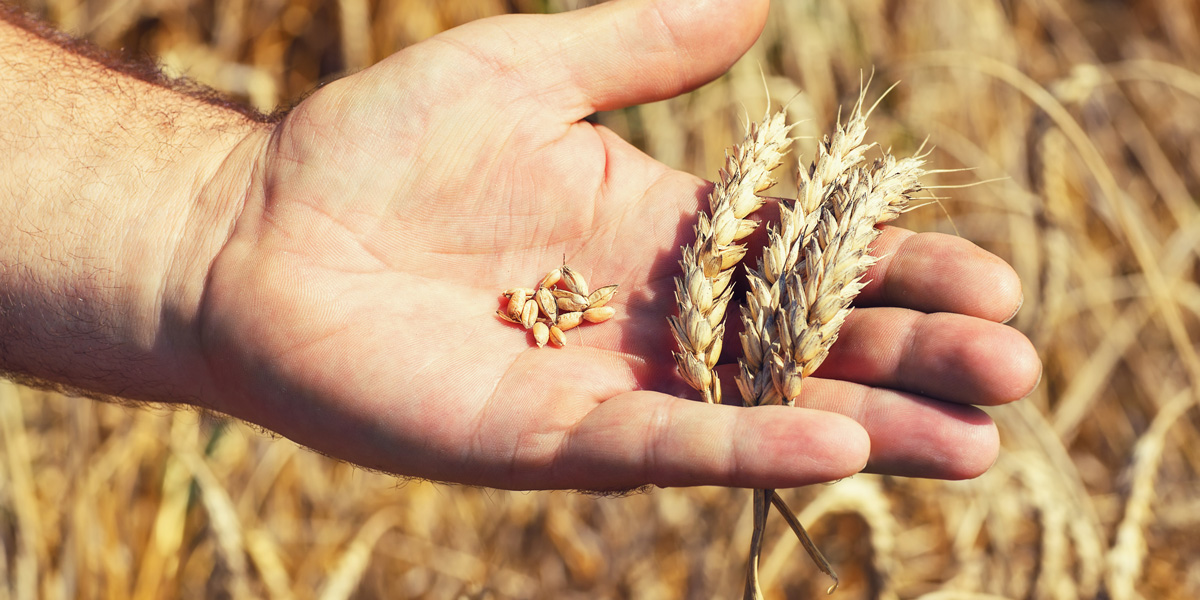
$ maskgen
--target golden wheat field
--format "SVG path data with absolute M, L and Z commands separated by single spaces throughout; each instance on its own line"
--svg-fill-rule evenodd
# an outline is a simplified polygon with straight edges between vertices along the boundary
M 789 159 L 806 161 L 873 70 L 875 94 L 899 81 L 872 117 L 870 139 L 907 155 L 927 140 L 932 166 L 951 171 L 929 179 L 941 201 L 907 213 L 900 225 L 963 236 L 1009 260 L 1023 280 L 1026 302 L 1013 324 L 1033 340 L 1045 365 L 1043 381 L 1030 399 L 989 411 L 999 424 L 1004 447 L 996 467 L 975 481 L 945 482 L 862 475 L 830 485 L 781 492 L 842 576 L 835 599 L 1200 598 L 1200 299 L 1200 4 L 1189 0 L 777 0 L 759 44 L 722 79 L 680 98 L 596 116 L 598 120 L 669 165 L 712 179 L 750 117 L 784 104 L 804 139 Z M 713 488 L 653 490 L 620 499 L 560 492 L 514 493 L 401 480 L 344 465 L 240 424 L 187 412 L 100 404 L 0 383 L 0 598 L 320 598 L 733 598 L 741 595 L 752 518 L 748 491 Z M 312 87 L 463 22 L 511 11 L 571 10 L 579 0 L 24 0 L 24 6 L 68 32 L 134 55 L 151 56 L 171 75 L 187 75 L 266 112 L 293 103 Z M 828 584 L 785 527 L 768 528 L 760 575 L 769 598 L 822 597 Z

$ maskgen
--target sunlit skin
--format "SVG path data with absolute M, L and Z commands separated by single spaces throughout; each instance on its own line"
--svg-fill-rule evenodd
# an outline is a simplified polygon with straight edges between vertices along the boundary
M 827 362 L 806 384 L 799 408 L 702 405 L 676 375 L 666 317 L 675 311 L 672 279 L 710 185 L 698 176 L 671 170 L 585 118 L 590 114 L 681 94 L 719 76 L 755 41 L 767 16 L 765 0 L 623 0 L 569 14 L 488 18 L 442 34 L 314 92 L 276 125 L 253 124 L 232 113 L 211 144 L 199 143 L 197 201 L 167 225 L 139 225 L 174 249 L 161 283 L 140 281 L 158 304 L 127 309 L 139 335 L 110 334 L 166 368 L 148 373 L 166 379 L 153 389 L 106 354 L 95 385 L 65 375 L 65 383 L 159 400 L 191 402 L 251 421 L 337 458 L 401 475 L 513 489 L 572 488 L 595 490 L 710 484 L 779 489 L 845 477 L 863 470 L 937 478 L 976 477 L 998 454 L 997 429 L 978 405 L 1001 405 L 1029 394 L 1040 376 L 1039 360 L 1027 339 L 1003 323 L 1020 305 L 1020 283 L 1005 262 L 959 238 L 887 228 L 874 247 L 880 259 Z M 494 317 L 506 288 L 532 285 L 564 260 L 596 286 L 619 283 L 614 320 L 567 331 L 567 348 L 536 348 L 528 332 Z M 732 400 L 737 343 L 731 337 L 720 373 Z

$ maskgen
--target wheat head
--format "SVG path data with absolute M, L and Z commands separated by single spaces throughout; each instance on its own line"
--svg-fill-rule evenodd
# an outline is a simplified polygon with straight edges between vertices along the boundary
M 758 223 L 746 218 L 765 203 L 758 194 L 775 185 L 771 173 L 780 163 L 792 140 L 782 111 L 766 117 L 763 122 L 748 124 L 746 138 L 727 153 L 725 166 L 708 197 L 711 216 L 701 213 L 695 230 L 696 241 L 683 249 L 682 276 L 675 279 L 678 314 L 669 318 L 671 329 L 680 349 L 674 353 L 680 375 L 689 385 L 699 391 L 707 403 L 721 402 L 720 381 L 713 370 L 721 352 L 725 326 L 725 313 L 733 293 L 731 282 L 734 268 L 746 253 L 745 245 L 737 243 L 755 231 Z
M 750 289 L 741 313 L 745 328 L 742 335 L 743 355 L 738 381 L 745 405 L 792 404 L 799 395 L 802 379 L 814 372 L 824 359 L 849 311 L 851 302 L 865 284 L 860 279 L 876 259 L 867 252 L 879 233 L 876 225 L 896 218 L 920 188 L 922 156 L 898 160 L 888 154 L 864 166 L 865 152 L 872 146 L 862 143 L 867 130 L 861 97 L 847 122 L 821 144 L 817 158 L 807 170 L 799 170 L 797 201 L 780 205 L 780 225 L 768 229 L 769 242 L 757 269 L 749 272 Z
M 843 185 L 842 180 L 862 162 L 869 146 L 863 144 L 866 128 L 860 101 L 845 124 L 820 144 L 817 157 L 807 170 L 802 168 L 798 174 L 798 194 L 795 202 L 781 202 L 779 224 L 768 228 L 768 241 L 757 269 L 748 269 L 749 290 L 741 314 L 744 326 L 742 337 L 743 357 L 737 382 L 746 406 L 781 404 L 784 397 L 772 383 L 770 358 L 778 352 L 776 317 L 785 296 L 786 274 L 794 271 L 817 228 L 822 209 L 831 193 Z

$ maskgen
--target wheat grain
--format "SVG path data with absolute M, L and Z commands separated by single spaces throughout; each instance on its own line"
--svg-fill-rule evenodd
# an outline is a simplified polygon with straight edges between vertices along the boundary
M 582 315 L 584 320 L 593 323 L 602 323 L 612 318 L 615 314 L 615 309 L 612 307 L 606 307 L 590 308 L 584 311 Z
M 535 326 L 539 311 L 539 308 L 536 302 L 531 301 L 527 301 L 524 305 L 521 312 L 521 322 L 524 328 L 529 329 L 533 328 Z
M 581 273 L 565 265 L 561 269 L 561 273 L 562 283 L 571 291 L 585 297 L 589 295 L 589 289 L 586 280 Z
M 566 345 L 566 339 L 563 330 L 556 325 L 549 326 L 548 335 L 549 341 L 556 346 L 563 347 Z
M 509 297 L 509 301 L 507 309 L 508 315 L 519 322 L 522 318 L 524 306 L 530 295 L 529 291 L 522 288 L 517 288 L 505 293 Z
M 548 326 L 543 321 L 538 321 L 533 324 L 532 331 L 536 344 L 539 348 L 543 347 L 549 339 L 550 333 Z
M 539 284 L 539 289 L 544 289 L 553 287 L 562 279 L 562 268 L 557 268 L 552 270 L 543 278 Z
M 563 331 L 567 331 L 576 327 L 582 323 L 583 319 L 583 312 L 576 311 L 574 312 L 569 312 L 559 313 L 557 323 L 556 322 L 557 327 Z
M 568 312 L 577 312 L 586 310 L 590 307 L 585 297 L 573 292 L 563 292 L 570 295 L 557 298 L 556 305 L 558 309 Z
M 547 289 L 541 288 L 535 293 L 535 300 L 541 313 L 552 323 L 557 321 L 557 307 L 555 299 Z
M 696 241 L 683 249 L 682 276 L 675 279 L 678 315 L 670 317 L 671 328 L 680 350 L 674 354 L 681 375 L 688 384 L 699 391 L 707 403 L 721 402 L 720 382 L 713 370 L 721 351 L 726 308 L 732 295 L 731 281 L 732 269 L 746 253 L 746 246 L 734 243 L 754 232 L 758 224 L 746 218 L 765 203 L 758 195 L 775 184 L 770 172 L 779 165 L 791 142 L 784 113 L 780 111 L 767 117 L 761 123 L 749 124 L 744 141 L 727 153 L 725 166 L 708 197 L 711 216 L 701 213 L 696 228 Z
M 618 285 L 609 285 L 593 291 L 586 299 L 589 307 L 594 308 L 602 307 L 612 300 L 618 288 Z
M 616 313 L 615 308 L 606 305 L 611 301 L 619 288 L 617 284 L 607 285 L 590 292 L 585 277 L 579 272 L 564 264 L 545 275 L 536 288 L 513 287 L 502 293 L 509 300 L 505 309 L 496 311 L 496 316 L 502 320 L 519 325 L 531 332 L 537 347 L 544 347 L 547 342 L 561 348 L 566 345 L 565 332 L 578 326 L 584 322 L 599 323 L 612 319 Z M 554 286 L 561 285 L 568 289 L 560 289 Z

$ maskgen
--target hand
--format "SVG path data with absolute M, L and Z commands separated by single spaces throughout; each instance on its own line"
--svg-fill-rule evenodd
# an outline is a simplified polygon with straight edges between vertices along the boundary
M 212 383 L 202 401 L 341 459 L 403 475 L 515 489 L 560 488 L 606 489 L 703 484 L 782 488 L 845 477 L 863 469 L 934 477 L 971 477 L 989 467 L 997 452 L 996 428 L 976 404 L 999 404 L 1026 395 L 1038 377 L 1038 360 L 1026 338 L 997 322 L 1015 311 L 1021 293 L 1014 273 L 999 260 L 959 239 L 890 229 L 878 242 L 881 262 L 833 353 L 802 399 L 806 408 L 712 406 L 682 399 L 666 317 L 674 311 L 672 278 L 709 184 L 655 162 L 609 131 L 581 120 L 591 113 L 678 95 L 719 75 L 754 42 L 765 20 L 766 2 L 626 0 L 556 16 L 512 16 L 483 20 L 440 35 L 314 93 L 261 139 L 246 205 L 208 274 L 198 325 Z M 568 331 L 568 347 L 536 349 L 525 331 L 494 318 L 504 288 L 532 285 L 564 259 L 596 285 L 620 284 L 615 320 Z

